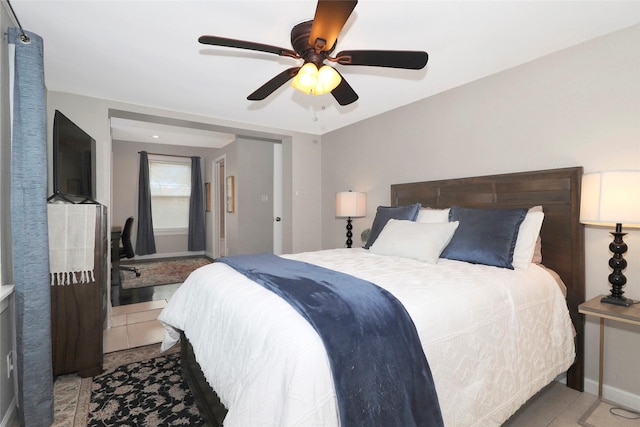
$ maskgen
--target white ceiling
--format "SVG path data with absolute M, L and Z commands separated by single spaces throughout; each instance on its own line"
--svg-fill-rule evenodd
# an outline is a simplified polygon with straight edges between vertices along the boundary
M 300 65 L 300 61 L 260 52 L 202 45 L 197 40 L 200 35 L 215 35 L 290 48 L 290 30 L 295 24 L 314 18 L 315 0 L 281 1 L 108 1 L 12 0 L 12 5 L 23 27 L 40 35 L 44 40 L 46 86 L 49 90 L 73 93 L 140 105 L 274 128 L 320 135 L 497 72 L 640 22 L 640 1 L 387 1 L 361 0 L 340 35 L 336 51 L 360 49 L 425 50 L 430 56 L 427 68 L 418 71 L 335 65 L 361 98 L 356 103 L 342 107 L 329 95 L 313 97 L 297 92 L 287 84 L 263 101 L 247 101 L 246 96 L 286 68 Z M 124 120 L 122 132 L 137 125 Z M 134 138 L 123 133 L 124 140 Z
M 179 126 L 122 118 L 111 118 L 111 136 L 114 141 L 151 143 L 208 148 L 221 148 L 235 140 L 234 134 L 216 132 L 208 130 L 196 129 L 187 125 Z

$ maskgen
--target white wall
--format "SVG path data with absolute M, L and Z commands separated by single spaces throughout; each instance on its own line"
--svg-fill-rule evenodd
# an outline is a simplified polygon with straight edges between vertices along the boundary
M 360 244 L 359 233 L 371 225 L 377 205 L 389 204 L 390 184 L 574 166 L 583 166 L 585 172 L 616 169 L 640 169 L 640 24 L 631 28 L 602 37 L 330 133 L 322 136 L 322 210 L 323 248 L 342 247 L 345 240 L 345 220 L 334 218 L 334 193 L 350 189 L 367 192 L 367 218 L 354 220 L 354 242 Z M 640 371 L 637 366 L 640 349 L 640 327 L 608 322 L 605 363 L 605 395 L 615 396 L 618 402 L 640 407 Z M 586 227 L 587 299 L 608 292 L 609 229 Z M 629 230 L 625 241 L 629 244 L 626 295 L 640 300 L 640 230 Z M 598 330 L 596 321 L 588 318 L 586 332 L 586 389 L 595 393 L 598 374 Z
M 4 289 L 0 289 L 0 353 L 1 357 L 0 370 L 0 426 L 9 426 L 12 418 L 16 416 L 16 390 L 14 387 L 15 381 L 15 371 L 9 372 L 6 360 L 7 356 L 10 354 L 15 367 L 15 354 L 13 349 L 14 341 L 14 333 L 15 299 L 13 293 L 6 295 Z

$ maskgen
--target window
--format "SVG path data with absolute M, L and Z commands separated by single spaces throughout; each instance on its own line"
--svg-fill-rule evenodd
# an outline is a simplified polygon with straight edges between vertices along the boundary
M 154 231 L 159 234 L 176 233 L 187 233 L 189 218 L 189 205 L 191 189 L 191 159 L 185 158 L 149 155 L 149 171 L 151 198 L 152 212 Z

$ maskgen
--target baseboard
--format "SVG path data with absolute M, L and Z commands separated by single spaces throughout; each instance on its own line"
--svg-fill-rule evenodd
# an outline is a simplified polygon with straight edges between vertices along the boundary
M 159 259 L 180 257 L 199 256 L 210 256 L 203 251 L 189 251 L 185 252 L 165 253 L 159 253 L 148 255 L 136 255 L 131 261 L 141 261 Z M 127 262 L 127 259 L 122 259 L 121 262 Z
M 1 421 L 0 422 L 0 427 L 7 427 L 11 425 L 14 418 L 17 418 L 16 405 L 16 401 L 14 397 L 11 402 L 8 408 Z
M 604 384 L 603 387 L 603 398 L 607 400 L 632 409 L 640 411 L 640 395 L 635 394 Z M 584 385 L 584 391 L 597 396 L 598 394 L 598 382 L 587 378 L 585 378 Z

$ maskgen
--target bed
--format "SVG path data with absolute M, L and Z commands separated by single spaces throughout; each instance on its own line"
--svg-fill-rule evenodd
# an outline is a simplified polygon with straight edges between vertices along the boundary
M 446 426 L 500 425 L 527 400 L 565 370 L 568 386 L 583 391 L 583 320 L 576 308 L 584 299 L 584 234 L 578 219 L 582 167 L 550 170 L 391 185 L 391 206 L 404 206 L 417 203 L 436 211 L 452 207 L 508 209 L 542 206 L 544 221 L 540 231 L 543 266 L 534 263 L 527 269 L 504 269 L 446 259 L 428 265 L 414 259 L 383 255 L 362 249 L 339 249 L 284 256 L 293 259 L 331 268 L 369 280 L 388 290 L 403 303 L 414 321 L 435 381 Z M 299 315 L 276 296 L 225 265 L 215 263 L 196 270 L 174 296 L 159 318 L 167 327 L 165 348 L 181 338 L 182 371 L 208 425 L 227 425 L 338 425 L 331 375 L 321 341 Z M 424 276 L 432 279 L 434 293 L 424 295 L 418 286 Z M 566 299 L 548 269 L 556 271 L 566 288 Z M 482 294 L 470 284 L 484 283 Z M 500 348 L 498 355 L 486 353 L 488 348 Z M 455 277 L 455 287 L 445 281 Z M 216 288 L 216 294 L 207 294 L 209 288 Z

